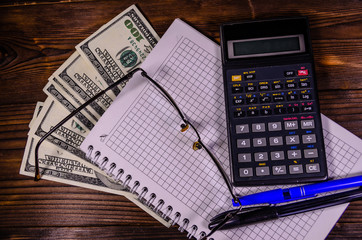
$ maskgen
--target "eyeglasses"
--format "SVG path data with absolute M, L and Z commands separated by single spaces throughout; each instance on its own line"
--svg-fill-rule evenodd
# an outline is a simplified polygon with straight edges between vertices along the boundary
M 194 142 L 192 148 L 195 150 L 204 149 L 213 161 L 216 166 L 218 170 L 221 174 L 234 201 L 239 204 L 240 208 L 233 211 L 230 211 L 220 223 L 212 229 L 208 235 L 204 237 L 205 239 L 219 229 L 229 220 L 235 216 L 240 212 L 242 207 L 239 201 L 239 199 L 234 192 L 232 185 L 226 173 L 217 159 L 213 154 L 206 146 L 202 141 L 199 133 L 192 123 L 187 119 L 174 100 L 168 92 L 158 83 L 151 78 L 144 70 L 140 68 L 136 68 L 120 79 L 118 80 L 108 87 L 92 97 L 78 108 L 72 112 L 55 126 L 40 139 L 35 148 L 35 176 L 34 180 L 39 181 L 41 177 L 39 167 L 39 161 L 38 154 L 41 143 L 55 131 L 70 119 L 94 101 L 111 89 L 122 83 L 123 83 L 132 78 L 135 73 L 140 71 L 142 76 L 149 80 L 161 93 L 169 102 L 175 109 L 182 120 L 181 128 L 181 132 L 185 132 L 191 127 L 197 135 L 197 141 Z

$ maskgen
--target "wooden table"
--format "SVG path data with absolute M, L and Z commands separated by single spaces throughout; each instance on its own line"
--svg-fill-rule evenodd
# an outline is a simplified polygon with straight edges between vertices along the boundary
M 226 22 L 282 16 L 308 16 L 310 20 L 312 41 L 314 51 L 321 109 L 324 114 L 356 135 L 362 138 L 362 2 L 358 1 L 317 0 L 313 1 L 248 0 L 230 1 L 214 0 L 210 1 L 156 0 L 134 2 L 126 1 L 112 1 L 78 0 L 71 1 L 49 0 L 18 1 L 2 0 L 0 4 L 0 179 L 0 238 L 19 239 L 115 238 L 120 239 L 185 239 L 186 233 L 179 233 L 175 227 L 166 228 L 124 197 L 44 180 L 39 182 L 18 173 L 27 137 L 28 127 L 37 101 L 44 101 L 46 96 L 42 91 L 49 77 L 71 54 L 78 43 L 132 4 L 136 3 L 161 37 L 175 18 L 183 19 L 212 39 L 219 41 L 219 24 Z M 362 238 L 362 200 L 351 204 L 330 233 L 328 239 Z

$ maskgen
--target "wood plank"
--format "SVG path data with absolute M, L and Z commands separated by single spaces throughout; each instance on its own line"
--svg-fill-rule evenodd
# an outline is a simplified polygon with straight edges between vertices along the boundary
M 35 6 L 23 5 L 0 8 L 0 12 L 3 17 L 3 23 L 0 27 L 2 34 L 0 38 L 0 57 L 2 64 L 2 70 L 6 77 L 2 79 L 5 89 L 0 95 L 0 100 L 5 103 L 20 102 L 28 102 L 38 95 L 37 100 L 44 100 L 45 96 L 41 91 L 48 78 L 74 50 L 75 45 L 88 36 L 128 6 L 128 2 L 109 1 L 106 5 L 98 1 L 63 4 L 51 4 L 53 11 L 48 11 L 49 4 L 40 4 Z M 361 76 L 361 54 L 362 44 L 358 40 L 361 36 L 361 7 L 353 2 L 345 3 L 334 1 L 336 5 L 319 2 L 313 5 L 314 9 L 308 4 L 308 8 L 300 9 L 303 2 L 288 4 L 281 8 L 279 4 L 266 4 L 262 1 L 254 1 L 253 6 L 256 18 L 292 15 L 298 10 L 298 15 L 308 15 L 311 20 L 313 41 L 318 79 L 324 79 L 327 75 L 330 82 L 319 86 L 324 89 L 349 88 L 357 89 L 361 87 L 358 83 L 359 76 Z M 249 7 L 244 1 L 224 6 L 222 1 L 216 1 L 211 5 L 192 3 L 183 5 L 177 4 L 173 1 L 165 1 L 162 6 L 153 1 L 137 4 L 153 24 L 157 32 L 162 35 L 173 19 L 166 20 L 162 12 L 163 8 L 169 9 L 169 13 L 184 19 L 210 37 L 219 39 L 219 25 L 224 22 L 230 17 L 230 21 L 250 19 Z M 9 84 L 20 79 L 22 83 L 22 89 L 17 88 L 17 84 Z M 17 98 L 9 95 L 16 90 L 23 98 Z M 350 79 L 347 87 L 344 79 L 346 78 Z M 79 14 L 79 13 L 92 11 L 92 14 Z M 72 19 L 72 27 L 70 28 L 68 19 Z M 225 11 L 217 11 L 222 5 Z M 274 14 L 265 16 L 265 11 Z M 327 33 L 333 33 L 333 37 L 329 34 L 323 35 Z M 331 10 L 330 6 L 335 6 Z

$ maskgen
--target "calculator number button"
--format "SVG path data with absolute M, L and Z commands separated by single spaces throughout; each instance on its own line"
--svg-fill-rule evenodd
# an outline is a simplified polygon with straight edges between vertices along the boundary
M 239 168 L 239 176 L 242 177 L 249 177 L 253 176 L 253 173 L 252 168 Z
M 256 175 L 259 176 L 265 176 L 270 175 L 269 167 L 256 167 Z
M 262 147 L 266 146 L 266 138 L 254 138 L 253 141 L 253 146 L 256 147 Z
M 315 173 L 320 172 L 320 167 L 318 163 L 313 163 L 315 164 L 306 164 L 306 172 L 309 173 Z
M 254 123 L 256 124 L 252 124 L 252 132 L 264 132 L 266 131 L 265 127 L 265 123 Z
M 307 135 L 302 135 L 302 140 L 303 144 L 316 143 L 316 135 L 314 134 L 309 134 Z
M 250 139 L 237 139 L 237 148 L 249 148 L 250 146 Z
M 286 174 L 286 166 L 284 165 L 280 165 L 282 166 L 273 166 L 272 171 L 273 171 L 273 175 L 282 175 Z
M 254 156 L 255 161 L 267 161 L 268 159 L 268 153 L 266 152 L 257 152 L 259 153 L 255 153 Z
M 240 125 L 236 125 L 236 133 L 239 134 L 245 133 L 249 133 L 249 125 L 247 124 L 244 124 Z
M 287 155 L 288 155 L 288 159 L 300 159 L 301 157 L 301 150 L 288 150 Z
M 269 123 L 268 124 L 268 130 L 271 131 L 281 131 L 282 129 L 281 122 L 271 122 Z
M 283 141 L 281 136 L 277 136 L 279 137 L 271 137 L 269 138 L 270 146 L 276 146 L 283 145 Z
M 307 158 L 316 158 L 318 157 L 318 153 L 317 149 L 305 149 L 304 152 L 304 157 Z
M 282 151 L 274 151 L 272 152 L 271 153 L 271 160 L 283 160 L 285 159 L 284 152 Z
M 289 135 L 291 136 L 286 136 L 286 144 L 289 145 L 299 144 L 300 142 L 299 140 L 299 136 L 297 135 Z
M 302 165 L 291 165 L 290 164 L 289 169 L 290 174 L 299 174 L 303 173 L 303 169 Z
M 242 154 L 238 154 L 238 162 L 251 162 L 251 153 L 240 153 Z
M 298 129 L 298 122 L 296 121 L 286 121 L 285 120 L 284 125 L 285 130 L 294 130 Z

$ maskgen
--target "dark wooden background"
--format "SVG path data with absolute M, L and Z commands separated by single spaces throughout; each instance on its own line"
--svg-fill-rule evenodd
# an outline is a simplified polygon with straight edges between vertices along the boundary
M 61 239 L 88 238 L 147 239 L 185 239 L 186 234 L 177 232 L 175 227 L 168 229 L 123 197 L 71 186 L 44 180 L 36 183 L 29 177 L 18 174 L 28 132 L 28 124 L 31 119 L 37 101 L 44 101 L 46 96 L 42 91 L 49 77 L 71 54 L 78 43 L 135 2 L 153 26 L 157 33 L 161 36 L 176 17 L 186 21 L 206 35 L 219 42 L 219 25 L 222 23 L 249 19 L 304 15 L 310 18 L 312 41 L 314 50 L 321 108 L 324 114 L 358 136 L 362 137 L 362 1 L 322 0 L 311 1 L 251 0 L 230 1 L 226 0 L 195 1 L 173 0 L 132 1 L 60 0 L 38 0 L 20 1 L 2 0 L 0 4 L 0 204 L 0 238 L 11 239 Z M 362 200 L 351 204 L 330 233 L 327 239 L 362 239 Z

